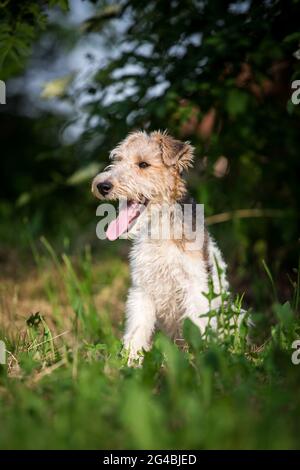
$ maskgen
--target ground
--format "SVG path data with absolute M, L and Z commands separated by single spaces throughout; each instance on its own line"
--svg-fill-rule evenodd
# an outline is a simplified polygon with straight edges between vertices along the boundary
M 124 303 L 129 282 L 128 266 L 125 257 L 105 256 L 92 257 L 88 248 L 80 255 L 71 256 L 56 254 L 47 241 L 42 239 L 43 250 L 34 251 L 33 260 L 24 264 L 15 254 L 10 254 L 9 263 L 3 262 L 1 273 L 1 314 L 0 333 L 7 346 L 7 366 L 0 366 L 0 417 L 1 421 L 0 448 L 122 449 L 209 448 L 299 448 L 300 367 L 291 363 L 292 340 L 300 335 L 299 321 L 295 313 L 300 294 L 295 285 L 295 297 L 291 303 L 280 304 L 275 302 L 272 308 L 277 319 L 264 340 L 257 345 L 246 326 L 230 328 L 226 318 L 234 313 L 228 308 L 220 313 L 218 333 L 207 332 L 202 338 L 192 324 L 185 323 L 185 335 L 189 348 L 181 351 L 162 334 L 156 335 L 153 350 L 147 354 L 143 369 L 129 369 L 121 350 Z

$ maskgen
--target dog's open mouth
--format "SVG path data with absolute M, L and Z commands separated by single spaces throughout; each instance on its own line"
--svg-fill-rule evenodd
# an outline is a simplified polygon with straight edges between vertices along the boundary
M 138 218 L 142 213 L 146 207 L 149 201 L 145 197 L 143 202 L 138 202 L 131 200 L 125 202 L 121 204 L 117 218 L 110 222 L 106 231 L 106 235 L 109 240 L 113 241 L 120 237 L 124 232 L 128 232 Z

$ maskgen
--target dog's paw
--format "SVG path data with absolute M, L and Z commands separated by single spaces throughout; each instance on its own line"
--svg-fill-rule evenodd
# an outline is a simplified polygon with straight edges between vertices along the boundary
M 138 352 L 136 353 L 129 353 L 127 361 L 127 365 L 128 367 L 137 368 L 141 368 L 143 364 L 143 361 L 144 357 L 142 352 Z
M 124 346 L 121 352 L 121 355 L 125 366 L 125 364 L 129 367 L 138 368 L 142 367 L 144 357 L 142 351 L 138 351 L 131 348 L 127 348 Z

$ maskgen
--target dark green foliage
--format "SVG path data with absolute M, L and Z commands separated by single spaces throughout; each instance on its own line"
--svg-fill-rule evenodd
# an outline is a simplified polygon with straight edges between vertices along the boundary
M 47 7 L 52 8 L 58 5 L 63 11 L 68 11 L 68 0 L 57 0 L 39 1 L 25 0 L 21 1 L 15 0 L 1 0 L 0 5 L 0 75 L 2 80 L 22 71 L 24 63 L 29 56 L 31 52 L 34 40 L 37 38 L 39 33 L 46 28 L 47 22 Z
M 63 54 L 79 41 L 101 39 L 107 53 L 85 82 L 76 87 L 73 74 L 55 99 L 77 109 L 79 100 L 85 98 L 78 117 L 86 116 L 84 129 L 76 142 L 67 144 L 62 139 L 63 130 L 76 121 L 76 112 L 64 115 L 33 108 L 22 90 L 0 106 L 1 176 L 0 198 L 1 284 L 0 338 L 7 343 L 9 365 L 0 369 L 0 448 L 299 448 L 299 367 L 291 363 L 293 341 L 300 338 L 299 313 L 299 171 L 300 107 L 291 103 L 292 81 L 300 78 L 299 1 L 293 0 L 234 2 L 207 0 L 92 1 L 96 13 L 81 25 L 48 23 L 48 13 L 53 7 L 66 12 L 69 4 L 64 0 L 37 2 L 0 0 L 0 79 L 7 81 L 24 73 L 32 50 L 43 58 L 42 67 L 48 68 L 58 52 Z M 158 335 L 141 371 L 128 369 L 120 350 L 121 325 L 113 303 L 96 308 L 96 296 L 104 294 L 123 305 L 129 279 L 121 260 L 127 249 L 125 240 L 112 245 L 96 240 L 95 202 L 90 195 L 90 178 L 107 163 L 109 151 L 130 131 L 137 129 L 166 129 L 177 138 L 191 141 L 196 150 L 195 168 L 188 175 L 189 188 L 198 201 L 204 204 L 210 227 L 225 253 L 233 292 L 244 292 L 255 326 L 249 330 L 246 322 L 231 327 L 228 321 L 241 309 L 241 295 L 218 314 L 218 332 L 209 329 L 202 337 L 192 324 L 185 323 L 185 336 L 190 350 L 183 352 L 162 335 Z M 18 288 L 8 303 L 4 276 L 14 276 L 14 263 L 8 264 L 12 248 L 30 257 L 32 247 L 37 264 L 41 263 L 34 244 L 37 238 L 45 234 L 68 250 L 92 242 L 94 260 L 101 260 L 101 268 L 95 277 L 89 251 L 82 262 L 77 255 L 74 266 L 69 256 L 58 257 L 45 238 L 41 239 L 53 263 L 54 277 L 46 278 L 43 287 L 51 313 L 37 309 L 14 311 Z M 41 264 L 39 276 L 44 279 L 47 264 Z M 105 255 L 109 256 L 109 270 L 103 266 Z M 46 32 L 48 49 L 40 43 Z M 30 264 L 23 268 L 31 281 Z M 14 325 L 22 319 L 21 332 Z

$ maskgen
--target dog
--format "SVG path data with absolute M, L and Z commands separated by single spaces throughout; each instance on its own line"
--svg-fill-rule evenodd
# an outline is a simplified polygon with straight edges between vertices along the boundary
M 228 282 L 226 276 L 226 265 L 219 249 L 203 224 L 194 231 L 187 224 L 184 216 L 177 220 L 175 216 L 183 206 L 192 207 L 192 225 L 194 225 L 196 203 L 189 198 L 183 173 L 193 165 L 194 149 L 189 142 L 178 141 L 166 132 L 156 131 L 149 133 L 138 131 L 128 135 L 110 154 L 112 164 L 94 178 L 92 185 L 92 192 L 98 199 L 110 201 L 116 200 L 127 201 L 119 213 L 118 217 L 109 224 L 106 233 L 107 239 L 114 240 L 125 233 L 134 240 L 130 255 L 132 285 L 129 290 L 126 306 L 126 324 L 123 343 L 128 359 L 128 365 L 141 364 L 143 352 L 151 349 L 153 333 L 157 328 L 162 329 L 171 339 L 179 344 L 182 339 L 182 327 L 184 319 L 189 318 L 203 333 L 208 323 L 210 310 L 220 308 L 222 300 L 222 292 L 228 292 Z M 161 209 L 167 207 L 167 216 L 173 229 L 180 225 L 183 235 L 179 238 L 172 235 L 165 237 L 160 236 L 162 221 L 161 217 L 153 217 L 153 209 Z M 209 291 L 213 288 L 213 295 L 210 299 Z M 197 238 L 197 232 L 202 232 L 202 236 Z

